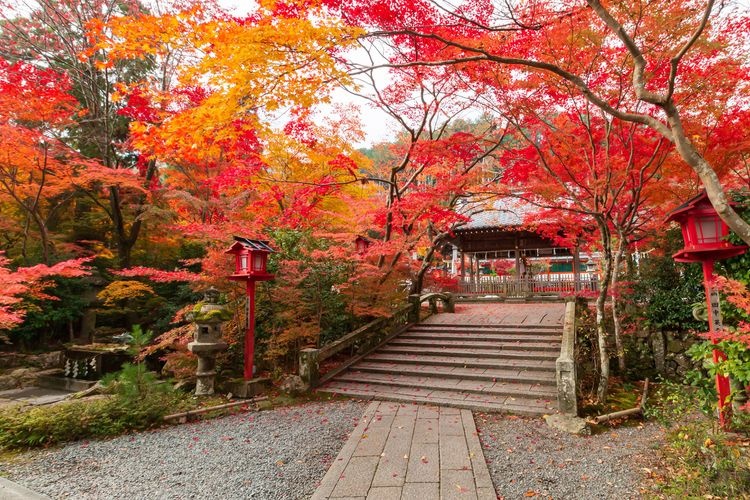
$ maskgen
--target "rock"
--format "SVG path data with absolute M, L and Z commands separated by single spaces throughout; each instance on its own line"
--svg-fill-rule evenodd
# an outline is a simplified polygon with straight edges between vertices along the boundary
M 667 346 L 667 350 L 670 352 L 675 353 L 681 353 L 685 350 L 685 346 L 682 341 L 677 340 L 673 340 L 668 342 Z
M 0 376 L 0 389 L 11 389 L 19 387 L 24 387 L 34 385 L 39 374 L 39 370 L 35 368 L 16 368 L 2 376 Z
M 62 368 L 63 364 L 63 351 L 53 351 L 47 353 L 41 354 L 36 357 L 37 361 L 36 367 L 37 366 L 43 369 L 58 368 Z
M 675 360 L 679 367 L 685 368 L 689 368 L 692 366 L 690 360 L 683 354 L 677 354 L 679 355 L 675 356 Z
M 544 418 L 548 426 L 564 432 L 576 435 L 586 436 L 591 434 L 591 430 L 587 421 L 581 418 L 559 414 L 555 414 L 551 415 L 545 415 Z
M 296 375 L 289 375 L 285 377 L 280 386 L 281 391 L 290 395 L 297 395 L 301 394 L 305 392 L 309 389 L 308 385 L 304 382 L 300 376 Z
M 174 390 L 178 390 L 186 392 L 192 392 L 195 388 L 196 382 L 196 378 L 190 378 L 177 381 L 174 386 Z
M 23 365 L 24 357 L 23 355 L 14 353 L 2 353 L 0 356 L 0 369 L 4 368 L 8 368 L 15 367 Z
M 665 371 L 665 350 L 664 339 L 661 332 L 655 332 L 651 339 L 651 344 L 653 352 L 655 366 L 657 373 L 663 374 Z
M 36 371 L 32 368 L 17 368 L 13 370 L 8 374 L 12 377 L 14 377 L 17 379 L 21 379 L 27 377 L 30 373 L 34 373 Z
M 18 388 L 18 381 L 16 378 L 9 375 L 0 376 L 0 391 Z

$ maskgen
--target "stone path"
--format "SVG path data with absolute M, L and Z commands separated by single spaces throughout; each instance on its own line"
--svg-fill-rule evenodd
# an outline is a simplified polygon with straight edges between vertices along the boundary
M 463 499 L 494 500 L 496 496 L 478 437 L 473 416 L 470 410 L 456 408 L 374 401 L 367 408 L 362 418 L 328 471 L 312 500 L 332 499 L 393 500 Z

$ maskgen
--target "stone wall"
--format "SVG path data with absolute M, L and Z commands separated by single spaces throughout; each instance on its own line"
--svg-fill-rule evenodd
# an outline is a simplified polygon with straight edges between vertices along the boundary
M 5 353 L 0 353 L 0 391 L 33 385 L 39 375 L 49 373 L 50 370 L 56 370 L 61 367 L 62 359 L 62 351 L 54 351 L 49 353 L 35 354 Z
M 639 330 L 633 335 L 624 336 L 628 370 L 636 378 L 651 377 L 660 375 L 670 379 L 683 379 L 685 374 L 696 366 L 690 359 L 686 352 L 694 343 L 702 341 L 697 335 L 689 332 L 663 331 L 659 330 L 654 331 L 644 328 Z

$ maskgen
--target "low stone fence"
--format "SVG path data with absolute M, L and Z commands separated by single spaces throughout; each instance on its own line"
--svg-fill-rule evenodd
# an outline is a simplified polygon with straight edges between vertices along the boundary
M 301 350 L 299 358 L 299 374 L 303 381 L 313 387 L 323 384 L 358 360 L 367 353 L 374 349 L 382 343 L 408 326 L 411 313 L 412 306 L 408 305 L 396 310 L 391 316 L 377 319 L 369 323 L 333 342 L 317 349 L 310 348 Z M 320 375 L 320 363 L 348 348 L 351 350 L 353 357 L 322 377 Z
M 558 398 L 558 409 L 563 415 L 577 416 L 577 378 L 575 354 L 576 330 L 576 302 L 573 300 L 567 302 L 564 317 L 561 351 L 560 355 L 556 361 L 556 379 Z
M 431 314 L 438 311 L 437 303 L 441 300 L 444 304 L 444 312 L 454 312 L 453 298 L 450 294 L 440 293 L 429 293 L 421 295 L 409 295 L 409 304 L 394 311 L 390 316 L 377 319 L 345 335 L 341 338 L 320 348 L 310 348 L 301 350 L 299 358 L 299 374 L 303 381 L 312 388 L 323 384 L 331 379 L 395 336 L 407 329 L 411 325 L 419 322 L 422 302 L 428 302 Z M 341 352 L 348 348 L 350 349 L 350 358 L 334 369 L 321 376 L 320 371 L 320 364 L 327 359 Z

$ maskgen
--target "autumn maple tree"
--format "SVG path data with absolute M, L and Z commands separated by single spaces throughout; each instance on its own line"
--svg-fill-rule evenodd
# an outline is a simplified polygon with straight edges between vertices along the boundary
M 20 267 L 13 269 L 9 267 L 10 261 L 5 256 L 0 254 L 0 308 L 0 340 L 8 340 L 5 331 L 22 323 L 26 313 L 25 298 L 32 297 L 39 299 L 54 300 L 58 298 L 46 292 L 53 284 L 50 279 L 54 276 L 63 277 L 79 277 L 88 274 L 85 264 L 89 259 L 85 258 L 61 262 L 52 266 L 47 266 L 42 264 L 28 267 Z
M 650 3 L 622 1 L 609 2 L 570 0 L 555 3 L 532 1 L 518 4 L 486 2 L 461 2 L 454 4 L 425 0 L 410 3 L 408 14 L 404 5 L 385 1 L 347 2 L 330 0 L 325 3 L 335 9 L 349 22 L 370 28 L 366 39 L 375 44 L 400 47 L 395 51 L 382 51 L 395 56 L 373 66 L 446 65 L 485 85 L 490 80 L 522 86 L 539 79 L 567 87 L 613 118 L 646 126 L 667 140 L 700 179 L 719 214 L 744 241 L 750 243 L 750 227 L 730 206 L 720 178 L 720 167 L 702 149 L 701 142 L 707 140 L 712 129 L 726 121 L 737 108 L 732 104 L 747 91 L 746 37 L 748 18 L 725 2 L 664 0 Z M 408 51 L 413 57 L 406 59 L 401 55 Z
M 599 251 L 602 267 L 596 306 L 600 375 L 597 394 L 600 401 L 606 398 L 609 369 L 608 329 L 605 323 L 605 305 L 612 297 L 622 255 L 629 243 L 638 239 L 658 220 L 659 211 L 655 209 L 655 183 L 670 155 L 661 138 L 637 125 L 619 120 L 608 120 L 584 102 L 573 102 L 570 111 L 547 116 L 538 113 L 539 105 L 506 112 L 505 116 L 515 129 L 514 147 L 506 148 L 500 163 L 505 166 L 502 189 L 509 196 L 516 197 L 547 211 L 554 223 L 554 212 L 568 213 L 554 232 L 572 233 L 572 240 L 567 246 L 591 246 Z M 615 341 L 622 371 L 624 367 L 621 332 L 615 329 Z M 530 222 L 540 219 L 537 213 Z

